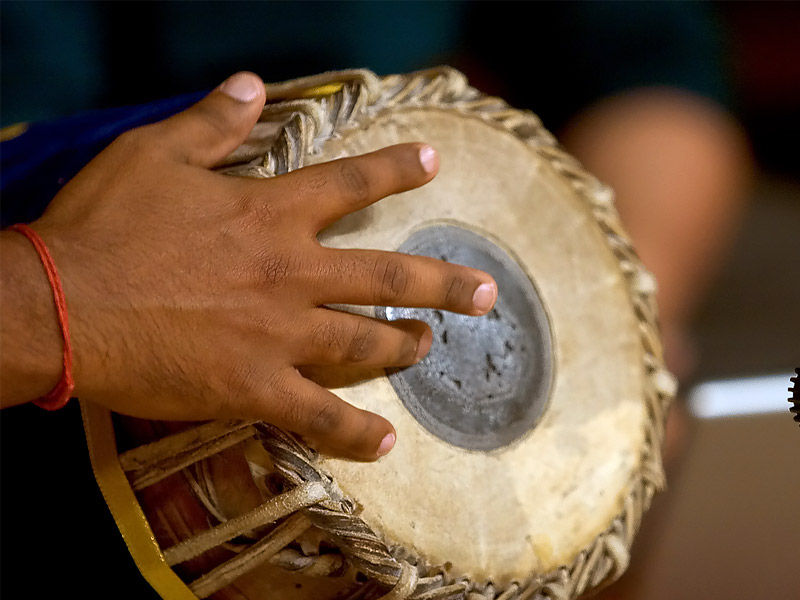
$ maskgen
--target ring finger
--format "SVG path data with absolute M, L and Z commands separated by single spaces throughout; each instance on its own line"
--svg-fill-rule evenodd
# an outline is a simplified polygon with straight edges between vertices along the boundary
M 303 347 L 299 349 L 297 365 L 343 365 L 363 367 L 399 367 L 414 364 L 426 355 L 432 342 L 432 335 L 428 326 L 420 321 L 402 320 L 388 322 L 368 317 L 342 312 L 322 307 L 314 309 L 306 327 L 307 333 Z

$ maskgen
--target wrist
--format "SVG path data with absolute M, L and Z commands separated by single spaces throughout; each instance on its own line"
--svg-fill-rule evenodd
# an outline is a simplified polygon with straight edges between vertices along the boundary
M 72 372 L 74 383 L 73 395 L 80 397 L 97 395 L 98 391 L 96 377 L 101 371 L 100 363 L 103 359 L 97 355 L 98 328 L 108 334 L 108 328 L 101 326 L 103 299 L 97 284 L 105 279 L 98 271 L 96 254 L 85 244 L 80 227 L 72 226 L 66 227 L 47 213 L 31 224 L 45 243 L 58 271 L 67 308 L 72 355 Z
M 0 400 L 3 406 L 18 404 L 38 398 L 48 393 L 60 380 L 63 366 L 62 361 L 63 342 L 52 292 L 46 273 L 35 249 L 25 237 L 16 232 L 4 231 L 0 233 L 0 279 L 0 339 L 2 343 L 0 354 L 0 370 L 2 381 Z

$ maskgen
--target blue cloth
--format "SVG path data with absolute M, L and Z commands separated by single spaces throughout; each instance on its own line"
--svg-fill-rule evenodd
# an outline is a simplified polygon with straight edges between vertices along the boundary
M 0 144 L 0 189 L 2 205 L 2 228 L 17 222 L 28 222 L 40 216 L 46 206 L 65 183 L 121 133 L 139 126 L 159 121 L 181 111 L 205 96 L 208 92 L 197 92 L 142 105 L 91 111 L 60 119 L 31 124 L 23 134 Z

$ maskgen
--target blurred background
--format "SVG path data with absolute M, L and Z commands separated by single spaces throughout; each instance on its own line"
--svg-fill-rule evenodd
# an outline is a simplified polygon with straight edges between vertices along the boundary
M 212 88 L 233 72 L 247 69 L 272 82 L 331 69 L 366 67 L 384 75 L 449 63 L 465 72 L 475 87 L 533 111 L 593 172 L 616 189 L 620 211 L 646 265 L 656 273 L 668 360 L 681 380 L 682 397 L 671 420 L 667 447 L 669 491 L 659 496 L 635 545 L 631 569 L 603 598 L 798 598 L 800 530 L 800 432 L 787 411 L 789 378 L 800 357 L 800 3 L 625 3 L 209 2 L 2 2 L 2 17 L 1 126 L 61 119 L 80 112 L 143 103 Z M 76 403 L 54 415 L 27 405 L 0 414 L 1 458 L 0 584 L 9 597 L 79 592 L 86 596 L 155 597 L 134 568 L 91 475 Z M 709 395 L 722 398 L 720 410 L 706 410 Z M 2 198 L 5 213 L 18 205 L 20 199 Z M 761 376 L 774 376 L 765 385 L 751 383 Z M 27 200 L 32 215 L 43 207 Z

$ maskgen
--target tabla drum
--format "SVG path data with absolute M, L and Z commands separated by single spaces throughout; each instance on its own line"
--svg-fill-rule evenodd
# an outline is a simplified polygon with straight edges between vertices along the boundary
M 96 478 L 133 557 L 145 577 L 164 598 L 395 600 L 474 600 L 573 599 L 617 578 L 628 564 L 630 544 L 655 491 L 664 484 L 660 453 L 665 414 L 674 392 L 674 381 L 664 367 L 657 329 L 653 278 L 642 266 L 621 227 L 611 192 L 562 149 L 534 115 L 477 92 L 457 70 L 443 69 L 380 78 L 365 70 L 338 72 L 267 86 L 268 103 L 249 139 L 220 167 L 235 176 L 271 177 L 314 163 L 360 154 L 399 142 L 426 141 L 440 152 L 440 173 L 431 184 L 387 199 L 344 218 L 321 235 L 322 244 L 422 254 L 487 270 L 499 282 L 499 300 L 488 316 L 472 317 L 416 308 L 340 307 L 387 319 L 418 318 L 430 323 L 435 337 L 430 353 L 420 364 L 333 390 L 341 399 L 389 418 L 399 432 L 394 450 L 373 465 L 319 456 L 293 435 L 262 422 L 160 423 L 121 417 L 84 402 L 84 421 Z

